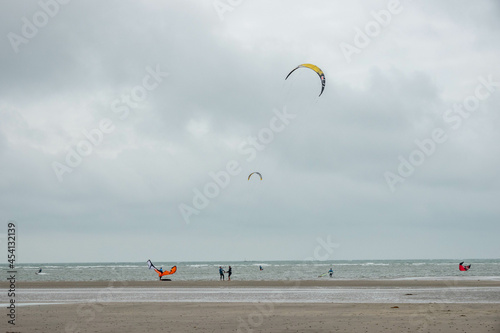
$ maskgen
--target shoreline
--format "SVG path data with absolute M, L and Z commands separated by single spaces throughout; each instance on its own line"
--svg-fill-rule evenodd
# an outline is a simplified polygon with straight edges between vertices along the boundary
M 217 280 L 213 281 L 200 280 L 196 281 L 161 281 L 157 280 L 149 281 L 17 281 L 16 284 L 17 289 L 40 289 L 47 288 L 51 289 L 72 288 L 165 288 L 173 287 L 176 288 L 229 288 L 234 287 L 243 288 L 247 287 L 252 288 L 272 288 L 276 287 L 283 288 L 327 287 L 334 288 L 411 288 L 435 288 L 458 287 L 500 287 L 500 281 L 492 280 L 400 280 L 336 280 L 289 280 L 285 281 L 271 280 L 255 280 L 243 281 L 239 280 L 225 281 L 221 281 Z M 0 289 L 8 289 L 9 282 L 0 282 Z

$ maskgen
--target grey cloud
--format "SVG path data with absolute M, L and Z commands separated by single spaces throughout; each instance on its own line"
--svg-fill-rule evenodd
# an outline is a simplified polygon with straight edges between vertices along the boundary
M 373 19 L 369 11 L 386 9 L 387 1 L 341 5 L 319 1 L 313 6 L 294 1 L 288 3 L 244 2 L 221 21 L 211 4 L 192 1 L 172 3 L 98 2 L 71 1 L 16 54 L 5 37 L 9 31 L 20 32 L 22 16 L 31 17 L 39 8 L 37 3 L 8 3 L 0 15 L 2 75 L 0 79 L 0 154 L 1 158 L 0 207 L 3 216 L 19 221 L 23 235 L 23 261 L 121 261 L 142 260 L 142 254 L 158 250 L 153 242 L 168 238 L 178 260 L 243 259 L 300 259 L 309 256 L 316 237 L 332 233 L 341 245 L 338 259 L 390 258 L 495 257 L 498 213 L 494 198 L 498 197 L 498 110 L 500 91 L 495 91 L 454 131 L 442 116 L 447 110 L 475 92 L 479 76 L 491 75 L 500 81 L 497 63 L 498 5 L 494 2 L 403 3 L 405 9 L 348 64 L 338 46 L 340 42 L 352 42 L 354 29 Z M 392 193 L 385 182 L 384 171 L 397 172 L 400 155 L 406 158 L 417 148 L 415 141 L 429 138 L 434 128 L 443 128 L 450 137 Z M 242 170 L 186 226 L 178 209 L 180 203 L 192 204 L 194 191 L 213 181 L 209 173 L 224 170 L 229 160 L 237 160 Z M 52 167 L 53 161 L 64 163 L 68 152 L 86 138 L 82 131 L 96 129 L 103 118 L 110 118 L 115 128 L 59 183 Z M 252 160 L 237 150 L 239 145 L 269 126 L 275 110 L 285 108 L 297 116 Z M 112 111 L 112 103 L 142 83 L 148 66 L 170 73 L 141 103 L 131 109 L 125 118 Z M 286 73 L 302 62 L 315 62 L 328 76 L 325 93 L 318 99 L 319 85 L 316 74 L 304 70 L 285 82 Z M 455 240 L 466 232 L 473 248 L 466 255 Z M 263 182 L 249 182 L 246 178 L 251 171 L 263 172 Z M 127 244 L 136 236 L 143 252 L 134 253 Z M 231 253 L 213 246 L 227 240 Z M 67 250 L 73 241 L 78 244 L 78 254 Z M 97 240 L 107 240 L 110 249 L 98 244 Z M 420 239 L 432 240 L 424 250 Z M 48 249 L 37 251 L 43 242 Z

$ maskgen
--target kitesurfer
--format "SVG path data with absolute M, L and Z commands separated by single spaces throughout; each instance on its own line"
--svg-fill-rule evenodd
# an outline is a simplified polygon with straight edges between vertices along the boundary
M 232 269 L 230 265 L 227 272 L 228 274 L 228 281 L 232 280 L 230 279 L 232 278 L 230 278 L 232 273 Z
M 159 276 L 159 280 L 162 280 L 162 276 L 174 274 L 177 270 L 177 266 L 172 266 L 172 267 L 169 272 L 168 270 L 164 272 L 161 266 L 158 270 L 149 259 L 147 262 L 149 270 L 150 269 L 154 269 L 155 271 Z M 170 281 L 168 278 L 167 281 Z
M 465 262 L 461 262 L 460 264 L 459 262 L 459 270 L 462 271 L 468 271 L 470 269 L 471 265 L 465 266 L 462 264 Z
M 331 269 L 328 271 L 330 278 L 333 276 L 333 268 L 329 268 Z
M 224 280 L 224 274 L 225 272 L 221 266 L 219 266 L 219 268 L 220 280 Z
M 262 266 L 259 267 L 260 269 L 261 272 L 263 269 L 263 267 Z

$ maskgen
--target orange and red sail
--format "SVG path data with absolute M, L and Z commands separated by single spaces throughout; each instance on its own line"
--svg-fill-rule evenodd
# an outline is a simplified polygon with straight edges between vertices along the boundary
M 163 271 L 156 268 L 150 260 L 147 261 L 148 267 L 150 269 L 154 269 L 157 274 L 158 274 L 160 279 L 164 276 L 173 274 L 177 271 L 177 267 L 175 266 L 174 266 L 169 270 L 171 271 Z

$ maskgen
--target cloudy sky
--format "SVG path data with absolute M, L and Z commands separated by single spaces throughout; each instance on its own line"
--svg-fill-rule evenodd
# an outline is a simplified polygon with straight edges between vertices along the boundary
M 500 177 L 500 115 L 500 27 L 498 2 L 434 1 L 226 1 L 43 1 L 4 2 L 0 14 L 0 173 L 0 211 L 3 221 L 2 240 L 5 245 L 8 220 L 17 222 L 17 249 L 19 262 L 99 262 L 158 260 L 163 261 L 321 259 L 499 258 L 500 248 Z M 298 69 L 285 81 L 290 70 L 303 63 L 314 63 L 326 73 L 326 87 L 322 97 L 319 76 L 310 69 Z M 262 174 L 262 179 L 246 177 L 256 170 Z

